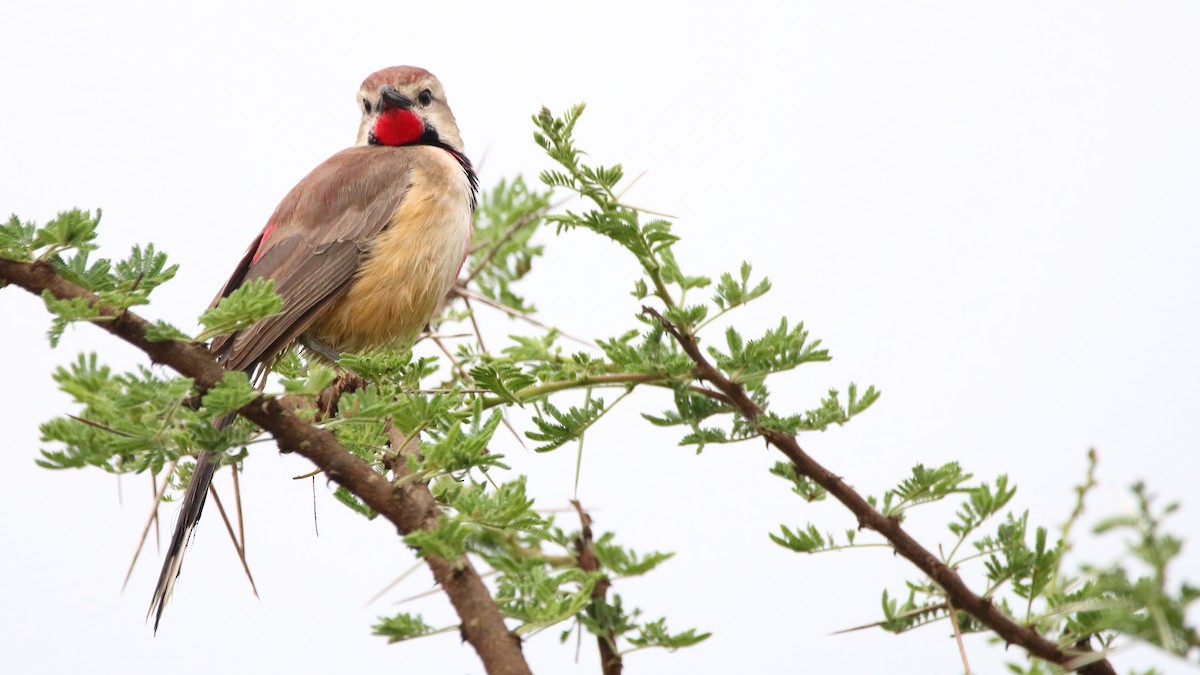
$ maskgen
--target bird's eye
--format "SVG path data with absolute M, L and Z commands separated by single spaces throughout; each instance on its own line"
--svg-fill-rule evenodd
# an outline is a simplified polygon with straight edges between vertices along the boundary
M 422 107 L 427 106 L 433 101 L 433 96 L 430 90 L 426 89 L 421 92 L 418 97 L 418 101 Z
M 364 99 L 363 104 L 364 110 L 366 114 L 370 114 L 372 111 L 372 106 L 369 100 Z

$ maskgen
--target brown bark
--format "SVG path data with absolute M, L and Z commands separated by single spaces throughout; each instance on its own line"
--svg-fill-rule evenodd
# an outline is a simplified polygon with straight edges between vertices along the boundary
M 586 572 L 598 572 L 601 568 L 596 556 L 590 516 L 584 511 L 577 500 L 571 501 L 581 520 L 581 531 L 575 541 L 577 565 Z M 603 675 L 621 675 L 623 668 L 623 661 L 616 647 L 616 635 L 611 631 L 606 635 L 597 635 L 597 639 Z M 602 603 L 606 601 L 607 592 L 612 582 L 606 577 L 601 577 L 593 588 L 592 597 Z
M 1117 675 L 1110 663 L 1093 652 L 1068 652 L 1030 627 L 1017 623 L 998 610 L 990 600 L 975 594 L 955 571 L 922 546 L 903 529 L 897 520 L 883 515 L 838 476 L 814 460 L 801 449 L 795 436 L 763 427 L 757 420 L 763 411 L 748 395 L 743 386 L 728 379 L 707 359 L 694 336 L 680 331 L 652 307 L 643 307 L 643 312 L 659 321 L 695 364 L 694 376 L 709 383 L 726 397 L 744 418 L 754 424 L 759 434 L 792 462 L 796 471 L 820 485 L 855 515 L 860 527 L 876 531 L 888 541 L 896 552 L 914 564 L 945 591 L 953 607 L 967 612 L 987 626 L 1007 643 L 1021 646 L 1034 656 L 1086 675 Z
M 343 448 L 330 433 L 299 418 L 278 399 L 262 395 L 238 412 L 272 434 L 282 452 L 294 452 L 308 458 L 334 480 L 393 523 L 401 534 L 437 527 L 440 513 L 427 486 L 418 482 L 396 487 L 366 463 Z M 58 276 L 49 264 L 18 262 L 0 258 L 0 283 L 12 283 L 40 296 L 46 289 L 58 299 L 84 298 L 98 308 L 103 318 L 92 323 L 142 350 L 156 363 L 163 364 L 192 379 L 201 390 L 215 385 L 226 371 L 201 344 L 177 341 L 151 342 L 146 339 L 146 321 L 130 311 L 121 311 L 101 304 L 96 296 Z M 477 651 L 489 675 L 528 675 L 530 671 L 521 651 L 520 639 L 508 629 L 499 610 L 480 577 L 465 557 L 452 561 L 429 555 L 425 562 L 450 599 L 461 620 L 463 638 Z

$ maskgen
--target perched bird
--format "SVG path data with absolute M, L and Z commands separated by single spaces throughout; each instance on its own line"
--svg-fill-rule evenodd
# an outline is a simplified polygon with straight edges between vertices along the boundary
M 235 333 L 214 339 L 209 348 L 227 369 L 261 377 L 271 366 L 273 359 L 296 342 L 332 361 L 341 354 L 412 341 L 421 331 L 455 281 L 468 252 L 478 184 L 440 81 L 424 69 L 397 65 L 367 76 L 357 96 L 362 115 L 356 146 L 337 153 L 311 171 L 283 199 L 212 304 L 254 279 L 271 279 L 284 302 L 283 311 Z M 200 517 L 219 457 L 207 450 L 200 455 L 181 506 L 150 609 L 155 615 L 155 631 L 173 590 L 192 531 Z

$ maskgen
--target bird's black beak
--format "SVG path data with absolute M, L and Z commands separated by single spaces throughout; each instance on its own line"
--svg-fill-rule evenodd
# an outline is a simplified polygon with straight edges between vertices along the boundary
M 384 85 L 379 89 L 381 97 L 380 108 L 381 112 L 385 112 L 392 109 L 410 110 L 413 106 L 413 101 L 403 95 L 396 89 L 390 85 Z

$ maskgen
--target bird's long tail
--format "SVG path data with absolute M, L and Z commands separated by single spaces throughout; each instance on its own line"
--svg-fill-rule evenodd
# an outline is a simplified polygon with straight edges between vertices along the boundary
M 165 607 L 172 594 L 176 579 L 181 571 L 183 559 L 195 527 L 200 519 L 214 474 L 220 463 L 220 459 L 215 452 L 205 450 L 199 456 L 188 487 L 182 501 L 176 523 L 147 616 L 154 613 L 155 619 L 154 628 L 156 632 Z M 218 420 L 213 424 L 219 429 L 229 426 L 234 419 L 233 415 Z

